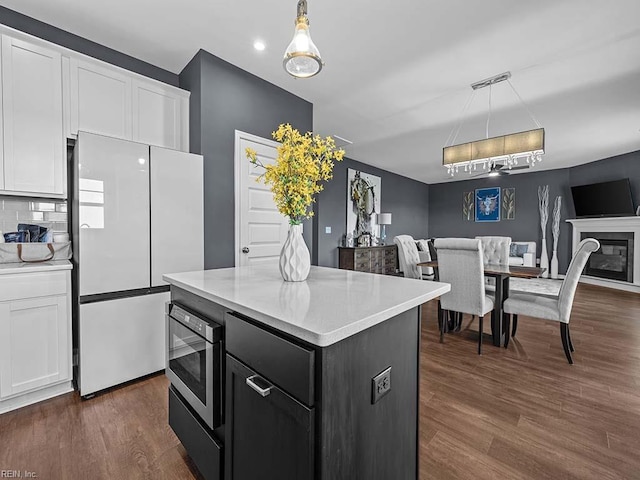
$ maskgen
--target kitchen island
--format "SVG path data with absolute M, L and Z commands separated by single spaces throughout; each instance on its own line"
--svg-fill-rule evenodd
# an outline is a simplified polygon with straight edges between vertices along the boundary
M 224 326 L 222 355 L 224 412 L 222 424 L 212 430 L 195 423 L 188 429 L 181 423 L 197 417 L 177 391 L 170 391 L 170 423 L 205 478 L 246 479 L 418 479 L 418 423 L 420 322 L 420 305 L 449 291 L 447 284 L 312 266 L 307 282 L 291 283 L 283 281 L 275 264 L 172 274 L 163 276 L 171 285 L 172 303 L 196 315 L 205 316 Z M 199 446 L 187 432 L 200 427 L 212 438 L 211 447 Z

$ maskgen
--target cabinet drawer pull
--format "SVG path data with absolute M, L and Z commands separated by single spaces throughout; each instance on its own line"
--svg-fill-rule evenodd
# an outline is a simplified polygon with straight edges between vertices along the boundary
M 269 395 L 273 385 L 269 384 L 268 382 L 258 375 L 254 375 L 246 378 L 246 384 L 263 397 L 265 397 Z M 258 383 L 262 384 L 263 386 L 258 385 Z

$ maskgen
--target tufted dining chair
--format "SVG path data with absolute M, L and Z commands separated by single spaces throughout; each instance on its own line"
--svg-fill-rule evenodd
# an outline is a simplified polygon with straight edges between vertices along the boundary
M 425 239 L 419 239 L 415 242 L 419 248 L 419 255 L 422 261 L 428 261 L 432 260 L 431 253 L 429 247 L 429 241 Z M 422 269 L 423 276 L 428 276 L 432 278 L 434 277 L 434 267 L 421 267 Z
M 510 246 L 512 242 L 511 237 L 491 236 L 476 236 L 475 238 L 481 241 L 482 245 L 484 264 L 508 265 L 509 261 Z M 495 278 L 486 278 L 485 283 L 489 291 L 493 292 L 495 289 Z
M 440 238 L 435 241 L 435 245 L 438 255 L 438 261 L 439 281 L 451 284 L 451 291 L 439 297 L 443 311 L 452 311 L 479 316 L 479 329 L 478 354 L 482 353 L 483 317 L 494 309 L 494 302 L 492 298 L 486 295 L 484 280 L 484 267 L 482 247 L 480 239 L 450 238 Z M 440 336 L 442 341 L 445 323 L 444 318 L 441 322 L 441 329 Z
M 484 264 L 489 264 L 508 265 L 510 248 L 512 241 L 511 237 L 493 236 L 478 236 L 475 238 L 480 240 L 482 245 Z
M 512 294 L 503 304 L 504 311 L 508 314 L 507 319 L 505 349 L 509 345 L 509 321 L 513 315 L 513 330 L 510 336 L 515 336 L 517 328 L 518 315 L 522 315 L 559 322 L 561 338 L 565 354 L 569 364 L 573 364 L 572 354 L 574 350 L 570 334 L 569 325 L 570 315 L 575 294 L 580 276 L 591 254 L 600 248 L 599 242 L 592 238 L 586 238 L 580 242 L 568 268 L 557 298 L 524 293 Z
M 429 259 L 420 256 L 416 243 L 412 236 L 408 235 L 397 235 L 393 240 L 398 249 L 399 270 L 403 272 L 404 277 L 419 279 L 427 278 L 427 276 L 423 274 L 422 268 L 416 264 Z

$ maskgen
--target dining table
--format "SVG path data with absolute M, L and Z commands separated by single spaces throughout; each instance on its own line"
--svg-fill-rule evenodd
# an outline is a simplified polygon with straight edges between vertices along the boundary
M 484 264 L 484 276 L 495 278 L 495 315 L 492 315 L 491 325 L 492 335 L 492 343 L 496 346 L 503 346 L 506 338 L 505 323 L 503 308 L 503 302 L 509 297 L 509 279 L 512 277 L 527 279 L 538 278 L 545 272 L 544 268 L 537 267 L 489 264 Z M 432 260 L 418 263 L 418 266 L 425 267 L 438 268 L 438 260 Z

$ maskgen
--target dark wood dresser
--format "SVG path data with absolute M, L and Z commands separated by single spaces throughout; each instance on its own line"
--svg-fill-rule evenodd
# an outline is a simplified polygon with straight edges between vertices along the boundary
M 395 275 L 397 268 L 397 248 L 395 244 L 390 245 L 363 247 L 339 247 L 339 268 L 358 271 L 391 275 Z

